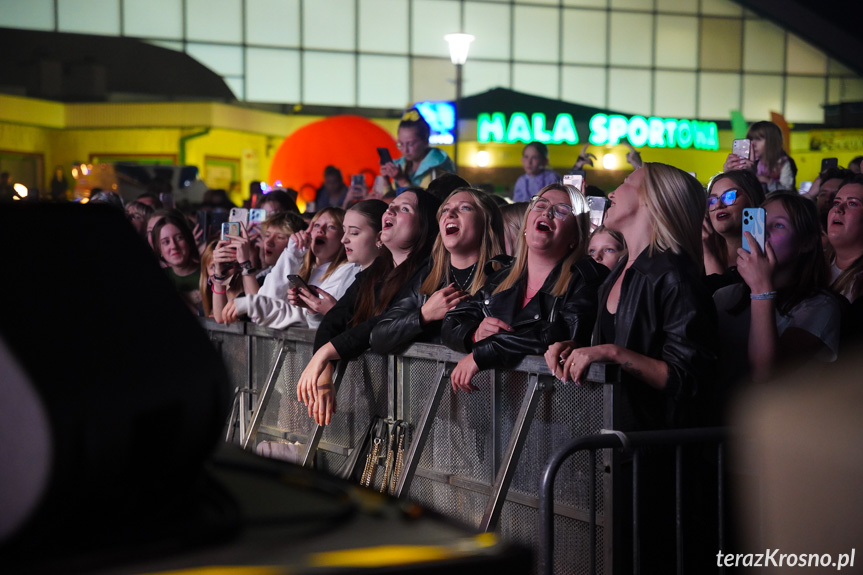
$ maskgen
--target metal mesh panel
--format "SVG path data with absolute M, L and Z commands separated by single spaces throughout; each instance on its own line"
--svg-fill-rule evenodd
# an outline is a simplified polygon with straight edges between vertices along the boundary
M 488 497 L 485 495 L 449 484 L 439 482 L 426 477 L 416 476 L 413 481 L 410 496 L 411 500 L 423 506 L 433 510 L 473 528 L 478 528 Z
M 231 386 L 231 393 L 237 387 L 242 388 L 248 386 L 247 336 L 240 334 L 208 331 L 209 339 L 220 354 L 228 374 Z

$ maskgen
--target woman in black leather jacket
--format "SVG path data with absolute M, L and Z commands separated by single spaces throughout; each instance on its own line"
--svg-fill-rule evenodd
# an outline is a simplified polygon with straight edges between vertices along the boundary
M 451 376 L 453 390 L 471 391 L 477 388 L 470 381 L 478 371 L 496 366 L 508 367 L 516 364 L 526 355 L 544 353 L 550 344 L 563 338 L 587 341 L 596 314 L 597 288 L 608 273 L 608 269 L 586 256 L 589 228 L 586 200 L 575 187 L 553 184 L 542 189 L 531 201 L 522 224 L 515 258 L 499 258 L 506 266 L 490 277 L 489 282 L 470 300 L 446 314 L 440 336 L 447 347 L 469 354 L 458 363 Z
M 439 343 L 441 322 L 447 312 L 479 290 L 486 282 L 485 266 L 496 256 L 504 253 L 504 233 L 501 212 L 491 195 L 480 190 L 469 188 L 458 188 L 448 196 L 438 211 L 439 233 L 427 263 L 416 272 L 383 314 L 371 333 L 371 349 L 378 353 L 390 354 L 418 340 Z

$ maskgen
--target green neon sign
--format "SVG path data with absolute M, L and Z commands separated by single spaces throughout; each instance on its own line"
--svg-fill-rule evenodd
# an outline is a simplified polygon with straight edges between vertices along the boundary
M 566 113 L 557 115 L 551 130 L 547 129 L 546 115 L 542 113 L 534 113 L 528 118 L 527 114 L 519 112 L 511 114 L 508 123 L 504 114 L 499 112 L 492 113 L 482 113 L 478 115 L 477 128 L 477 139 L 479 143 L 497 142 L 504 143 L 528 143 L 536 141 L 548 144 L 577 144 L 579 140 L 574 121 L 571 115 Z
M 705 150 L 718 150 L 718 130 L 715 123 L 683 119 L 671 119 L 655 117 L 633 116 L 629 118 L 619 115 L 596 114 L 591 118 L 589 125 L 591 132 L 589 139 L 590 143 L 596 145 L 617 145 L 622 138 L 627 138 L 634 147 L 680 148 L 685 149 L 692 147 Z

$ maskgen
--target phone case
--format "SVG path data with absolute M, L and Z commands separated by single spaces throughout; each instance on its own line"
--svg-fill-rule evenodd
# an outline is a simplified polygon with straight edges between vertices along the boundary
M 563 176 L 563 181 L 564 185 L 571 185 L 575 187 L 580 191 L 584 190 L 583 189 L 584 181 L 584 177 L 580 175 L 567 174 Z
M 747 139 L 734 139 L 732 146 L 732 153 L 737 156 L 746 159 L 750 159 L 750 155 L 751 141 Z
M 750 232 L 763 253 L 765 246 L 765 212 L 763 208 L 745 208 L 743 211 L 743 223 L 742 234 L 743 232 L 742 246 L 744 250 L 751 252 L 745 233 Z
M 386 148 L 377 148 L 378 156 L 379 154 L 380 165 L 382 165 L 393 162 L 388 149 Z
M 265 220 L 267 216 L 266 210 L 262 209 L 250 209 L 249 212 L 248 221 L 250 225 L 254 223 L 259 223 Z
M 221 240 L 226 240 L 230 238 L 226 237 L 229 235 L 238 236 L 241 234 L 240 229 L 239 222 L 223 222 L 221 229 Z
M 244 224 L 248 223 L 249 215 L 249 211 L 244 208 L 231 208 L 228 222 L 240 222 Z

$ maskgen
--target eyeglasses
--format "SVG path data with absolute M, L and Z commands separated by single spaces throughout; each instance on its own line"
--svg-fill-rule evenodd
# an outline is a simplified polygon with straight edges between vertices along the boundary
M 554 217 L 560 220 L 563 220 L 573 213 L 573 209 L 570 205 L 562 203 L 554 204 L 552 206 L 551 202 L 538 195 L 536 195 L 531 198 L 531 210 L 542 213 L 547 213 L 551 209 L 552 209 Z
M 733 205 L 736 202 L 738 191 L 734 189 L 725 192 L 718 196 L 709 196 L 707 199 L 707 208 L 711 211 L 718 209 L 718 203 L 721 202 L 725 207 Z

